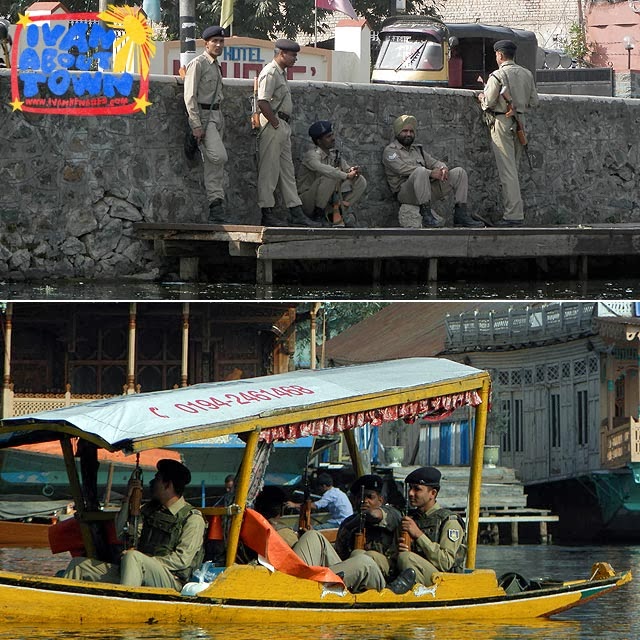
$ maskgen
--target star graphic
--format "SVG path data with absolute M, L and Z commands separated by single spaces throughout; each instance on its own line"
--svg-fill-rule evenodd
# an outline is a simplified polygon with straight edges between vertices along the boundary
M 134 99 L 136 104 L 133 110 L 134 111 L 140 110 L 146 114 L 146 109 L 153 104 L 147 101 L 147 94 L 143 94 L 142 97 L 135 97 Z
M 25 27 L 32 23 L 31 19 L 28 15 L 18 14 L 19 16 L 18 24 L 23 26 Z
M 14 111 L 22 110 L 22 106 L 24 103 L 17 98 L 15 98 L 13 102 L 9 103 L 12 105 Z

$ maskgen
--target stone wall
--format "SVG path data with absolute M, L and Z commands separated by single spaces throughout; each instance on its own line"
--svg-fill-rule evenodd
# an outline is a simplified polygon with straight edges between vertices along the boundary
M 156 278 L 167 269 L 149 243 L 135 239 L 134 222 L 204 222 L 207 215 L 200 161 L 191 165 L 185 160 L 182 148 L 186 124 L 180 79 L 156 76 L 151 82 L 150 99 L 154 104 L 145 115 L 88 118 L 11 112 L 8 72 L 0 71 L 0 278 L 8 280 L 72 277 L 104 279 L 125 277 Z M 368 226 L 397 226 L 397 206 L 386 185 L 380 161 L 382 148 L 390 139 L 390 124 L 398 114 L 415 113 L 421 125 L 417 137 L 434 156 L 469 170 L 471 208 L 500 217 L 500 189 L 486 130 L 472 92 L 463 90 L 294 82 L 294 156 L 296 160 L 311 145 L 306 130 L 315 119 L 332 119 L 340 137 L 344 158 L 361 165 L 371 188 L 358 212 L 359 223 Z M 554 96 L 541 96 L 541 106 L 528 120 L 533 171 L 523 162 L 521 177 L 527 220 L 533 224 L 636 222 L 640 216 L 638 173 L 640 166 L 640 102 L 632 99 Z M 255 141 L 248 124 L 250 81 L 230 80 L 226 82 L 224 109 L 226 121 L 228 208 L 239 223 L 257 224 L 261 218 L 256 203 Z M 436 207 L 451 221 L 451 200 Z

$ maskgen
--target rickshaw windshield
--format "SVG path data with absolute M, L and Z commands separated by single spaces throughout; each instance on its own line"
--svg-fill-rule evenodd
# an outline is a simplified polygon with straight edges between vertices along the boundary
M 380 69 L 400 71 L 401 70 L 439 70 L 443 68 L 443 52 L 442 45 L 431 34 L 415 34 L 409 35 L 395 34 L 383 35 L 383 41 L 375 67 Z

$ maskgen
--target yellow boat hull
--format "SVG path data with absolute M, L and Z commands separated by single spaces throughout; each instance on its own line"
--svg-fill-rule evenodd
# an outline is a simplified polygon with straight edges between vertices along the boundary
M 360 594 L 327 590 L 321 584 L 276 572 L 272 573 L 260 566 L 234 565 L 226 570 L 207 589 L 196 596 L 181 596 L 172 590 L 155 588 L 136 588 L 0 572 L 0 618 L 6 623 L 56 623 L 87 625 L 121 624 L 202 625 L 232 623 L 286 624 L 299 615 L 309 622 L 321 620 L 323 624 L 370 623 L 373 615 L 382 614 L 385 624 L 423 621 L 426 616 L 450 620 L 522 620 L 553 615 L 615 589 L 631 580 L 631 573 L 627 572 L 603 579 L 576 581 L 552 588 L 507 595 L 498 585 L 494 571 L 478 570 L 468 574 L 440 574 L 439 583 L 427 588 L 419 585 L 411 592 L 399 596 L 386 589 L 380 592 L 370 591 Z

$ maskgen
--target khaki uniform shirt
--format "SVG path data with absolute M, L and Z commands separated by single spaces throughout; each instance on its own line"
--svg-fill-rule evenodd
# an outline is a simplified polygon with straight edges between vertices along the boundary
M 293 106 L 290 89 L 286 77 L 286 69 L 281 68 L 274 59 L 264 67 L 259 75 L 258 82 L 258 100 L 264 100 L 269 102 L 272 109 L 276 115 L 280 111 L 290 115 L 292 114 Z M 263 125 L 268 121 L 261 114 L 261 121 Z
M 501 64 L 499 69 L 495 71 L 489 76 L 484 92 L 483 109 L 493 111 L 497 113 L 505 113 L 508 107 L 505 100 L 500 94 L 503 86 L 507 87 L 511 95 L 513 103 L 518 113 L 525 113 L 528 109 L 538 105 L 539 100 L 532 73 L 527 69 L 518 65 L 510 59 Z
M 292 548 L 298 541 L 298 537 L 296 533 L 289 527 L 285 524 L 281 522 L 277 519 L 269 519 L 269 522 L 278 533 L 285 541 Z
M 454 518 L 452 518 L 444 524 L 439 541 L 433 541 L 424 532 L 420 537 L 415 540 L 415 551 L 435 566 L 439 571 L 449 571 L 455 564 L 457 552 L 464 540 L 464 531 L 459 521 Z M 425 517 L 431 514 L 435 511 L 441 509 L 440 505 L 436 502 L 433 507 L 423 514 Z M 419 527 L 421 520 L 414 518 Z
M 184 99 L 187 110 L 190 127 L 194 129 L 202 127 L 199 104 L 221 104 L 223 97 L 223 86 L 221 69 L 216 59 L 205 51 L 195 58 L 188 64 L 184 81 Z
M 431 156 L 422 149 L 422 145 L 414 144 L 408 149 L 401 144 L 398 140 L 395 140 L 384 148 L 382 159 L 388 183 L 393 193 L 397 193 L 403 184 L 418 166 L 422 166 L 430 170 L 446 167 L 445 163 L 437 160 Z
M 304 154 L 298 177 L 298 191 L 302 193 L 310 189 L 315 181 L 319 177 L 324 177 L 338 181 L 343 181 L 347 179 L 347 174 L 350 167 L 346 161 L 341 157 L 336 166 L 336 159 L 337 151 L 334 149 L 328 153 L 316 146 Z

